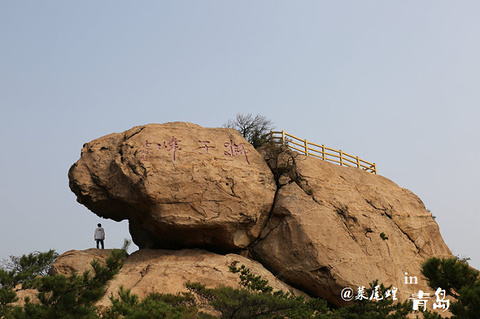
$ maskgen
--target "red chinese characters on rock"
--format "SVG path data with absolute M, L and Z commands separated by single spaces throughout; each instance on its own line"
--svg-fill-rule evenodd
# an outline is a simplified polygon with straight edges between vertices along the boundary
M 232 142 L 234 141 L 230 140 L 230 141 L 224 144 L 224 145 L 227 149 L 224 153 L 225 155 L 234 156 L 244 155 L 247 162 L 250 165 L 247 155 L 249 152 L 249 150 L 246 150 L 243 143 L 238 145 Z
M 154 144 L 155 145 L 157 150 L 161 150 L 162 149 L 171 152 L 173 161 L 177 160 L 176 159 L 176 154 L 177 150 L 182 150 L 179 146 L 179 142 L 181 142 L 181 140 L 179 140 L 173 136 L 172 136 L 168 142 L 158 143 L 153 143 L 146 140 L 140 153 L 142 154 L 142 159 L 144 160 L 148 160 L 148 157 L 150 153 L 150 145 Z
M 157 149 L 163 149 L 172 153 L 172 158 L 174 162 L 176 158 L 176 152 L 177 150 L 181 150 L 178 143 L 182 141 L 180 140 L 179 140 L 173 136 L 169 139 L 171 140 L 167 143 L 163 142 L 163 144 L 161 144 L 157 143 Z
M 151 143 L 147 141 L 149 140 L 146 140 L 143 146 L 143 149 L 141 151 L 142 156 L 141 156 L 143 160 L 148 160 L 149 151 L 149 147 Z
M 198 143 L 202 145 L 197 148 L 200 149 L 204 149 L 207 154 L 210 148 L 215 148 L 215 146 L 211 146 L 210 143 L 210 141 L 200 141 L 199 139 Z
M 165 150 L 171 152 L 173 161 L 177 160 L 176 159 L 176 155 L 177 151 L 182 150 L 179 144 L 182 141 L 176 138 L 177 137 L 172 136 L 168 142 L 156 143 L 146 140 L 140 153 L 143 160 L 148 160 L 150 154 L 152 149 L 151 146 L 153 144 L 156 150 Z M 240 156 L 244 156 L 246 161 L 249 166 L 250 164 L 247 154 L 251 151 L 245 148 L 244 144 L 236 144 L 231 140 L 223 145 L 226 149 L 224 151 L 224 155 L 233 157 Z M 201 154 L 209 153 L 209 150 L 217 148 L 209 141 L 205 140 L 198 140 L 199 146 L 196 150 L 201 150 Z

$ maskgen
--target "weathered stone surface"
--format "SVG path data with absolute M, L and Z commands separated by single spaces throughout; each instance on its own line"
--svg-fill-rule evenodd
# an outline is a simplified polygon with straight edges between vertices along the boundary
M 99 216 L 116 220 L 128 219 L 133 240 L 142 248 L 165 248 L 169 249 L 198 248 L 225 253 L 247 248 L 251 255 L 276 275 L 310 295 L 324 298 L 335 304 L 343 304 L 339 294 L 343 288 L 367 286 L 375 280 L 398 288 L 397 297 L 403 301 L 419 290 L 429 291 L 420 273 L 420 266 L 427 257 L 453 257 L 440 234 L 438 226 L 419 198 L 386 178 L 357 169 L 338 166 L 318 159 L 268 147 L 263 150 L 269 165 L 235 130 L 202 128 L 190 123 L 169 123 L 136 127 L 123 133 L 112 134 L 85 144 L 80 160 L 69 171 L 70 186 L 80 201 Z M 206 261 L 224 266 L 226 257 L 197 250 L 165 251 L 142 251 L 129 257 L 126 264 L 132 263 L 132 271 L 122 270 L 120 282 L 127 282 L 132 275 L 132 288 L 149 292 L 157 285 L 165 285 L 159 264 L 168 262 L 173 284 L 163 292 L 178 292 L 186 280 L 197 281 L 199 274 L 183 268 L 182 263 L 193 263 L 191 268 L 202 268 Z M 152 268 L 160 269 L 153 275 L 147 275 Z M 111 292 L 118 288 L 112 281 Z
M 36 304 L 40 303 L 40 301 L 38 298 L 38 291 L 35 289 L 23 289 L 21 284 L 19 284 L 15 289 L 16 291 L 18 300 L 10 304 L 12 306 L 18 306 L 22 307 L 25 306 L 27 297 L 29 300 L 29 302 Z
M 420 289 L 427 290 L 426 282 L 421 278 L 420 265 L 428 256 L 453 257 L 440 234 L 438 226 L 419 198 L 406 189 L 400 187 L 386 178 L 368 173 L 358 169 L 339 166 L 313 158 L 287 152 L 269 160 L 280 184 L 272 214 L 259 240 L 252 249 L 255 258 L 278 276 L 310 294 L 322 297 L 336 304 L 343 304 L 339 294 L 344 287 L 352 287 L 356 291 L 357 287 L 367 286 L 375 280 L 398 288 L 397 296 L 404 300 Z M 405 284 L 405 274 L 417 277 L 418 284 Z
M 106 293 L 103 299 L 99 301 L 98 305 L 106 306 L 110 304 L 109 296 L 116 296 L 121 285 L 141 298 L 145 298 L 148 294 L 156 292 L 176 294 L 180 292 L 187 292 L 185 282 L 199 282 L 209 288 L 213 288 L 221 286 L 229 286 L 240 289 L 239 280 L 239 275 L 231 272 L 228 267 L 234 263 L 238 268 L 243 264 L 255 274 L 260 275 L 265 279 L 269 280 L 269 284 L 276 290 L 290 291 L 298 295 L 303 293 L 287 285 L 279 280 L 259 263 L 236 254 L 221 255 L 198 249 L 187 249 L 174 251 L 168 250 L 161 250 L 141 249 L 128 257 L 119 273 L 109 282 Z
M 93 276 L 93 270 L 91 263 L 94 259 L 98 260 L 100 264 L 105 265 L 105 262 L 112 251 L 107 249 L 103 250 L 93 249 L 81 250 L 71 250 L 64 253 L 59 256 L 52 265 L 49 275 L 53 276 L 58 275 L 62 275 L 69 276 L 73 274 L 77 274 L 82 275 L 87 269 Z M 25 304 L 25 299 L 29 298 L 30 302 L 35 303 L 41 303 L 37 296 L 39 291 L 35 289 L 23 289 L 20 283 L 15 289 L 17 293 L 18 300 L 11 305 L 15 306 L 19 306 L 23 307 Z
M 71 250 L 64 253 L 58 257 L 52 265 L 51 269 L 49 274 L 53 276 L 59 274 L 63 275 L 68 276 L 74 273 L 77 274 L 83 274 L 87 270 L 93 273 L 93 269 L 90 263 L 95 259 L 99 261 L 101 265 L 105 265 L 105 261 L 111 255 L 111 250 L 107 249 L 98 249 L 92 248 L 85 250 Z
M 279 280 L 259 263 L 242 256 L 234 254 L 221 255 L 199 249 L 163 250 L 141 249 L 128 256 L 119 272 L 107 285 L 107 290 L 104 296 L 96 305 L 103 306 L 110 306 L 109 296 L 113 295 L 117 298 L 117 293 L 121 286 L 135 294 L 141 299 L 154 292 L 175 294 L 186 291 L 185 282 L 201 282 L 208 288 L 213 288 L 221 286 L 228 286 L 240 289 L 239 280 L 239 274 L 232 273 L 228 267 L 233 264 L 238 267 L 244 265 L 254 273 L 269 281 L 269 285 L 276 290 L 289 291 L 297 295 L 305 295 L 300 291 L 295 289 Z M 93 259 L 99 260 L 111 252 L 106 250 L 89 249 L 82 251 L 72 250 L 63 254 L 54 262 L 52 274 L 60 274 L 69 275 L 73 273 L 81 274 L 86 270 L 91 269 L 90 264 Z
M 176 122 L 163 124 L 153 124 L 135 127 L 125 132 L 108 135 L 85 144 L 82 150 L 80 160 L 72 166 L 69 172 L 70 187 L 77 196 L 77 200 L 101 217 L 110 218 L 118 221 L 128 219 L 133 240 L 140 248 L 164 248 L 175 249 L 189 247 L 200 247 L 220 251 L 231 251 L 247 247 L 261 232 L 272 206 L 276 188 L 272 173 L 259 153 L 234 129 L 203 128 L 195 124 Z

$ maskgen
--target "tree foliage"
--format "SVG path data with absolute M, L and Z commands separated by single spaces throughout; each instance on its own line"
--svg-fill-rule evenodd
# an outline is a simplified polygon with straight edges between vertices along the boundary
M 8 314 L 17 308 L 10 305 L 18 300 L 16 290 L 18 285 L 33 280 L 38 276 L 44 276 L 49 272 L 53 262 L 59 255 L 53 250 L 46 252 L 35 252 L 20 256 L 10 256 L 10 260 L 4 260 L 1 265 L 0 272 L 0 318 L 7 317 Z
M 12 258 L 13 268 L 9 270 L 1 269 L 0 274 L 1 285 L 0 292 L 0 317 L 5 318 L 96 318 L 96 313 L 93 303 L 103 296 L 105 285 L 120 269 L 127 254 L 125 250 L 113 250 L 111 254 L 106 261 L 106 265 L 102 266 L 95 258 L 91 264 L 94 272 L 86 271 L 81 275 L 73 274 L 69 276 L 61 275 L 49 276 L 45 275 L 41 276 L 51 264 L 46 256 L 57 256 L 51 251 L 44 253 L 25 255 L 18 258 Z M 18 283 L 22 283 L 22 289 L 29 288 L 37 289 L 39 302 L 33 302 L 26 298 L 24 307 L 12 306 L 11 303 L 16 301 L 16 287 Z
M 118 298 L 111 296 L 110 298 L 112 305 L 105 313 L 103 318 L 112 319 L 123 318 L 127 319 L 148 318 L 183 318 L 187 319 L 192 318 L 214 318 L 214 317 L 201 312 L 195 307 L 195 301 L 192 295 L 188 293 L 178 294 L 177 295 L 169 294 L 152 293 L 140 302 L 138 297 L 122 286 L 118 292 Z
M 429 258 L 422 266 L 422 274 L 428 279 L 430 287 L 434 289 L 441 287 L 449 295 L 457 299 L 450 305 L 450 310 L 454 316 L 453 318 L 469 319 L 470 318 L 479 318 L 480 310 L 480 283 L 479 272 L 468 265 L 467 261 L 456 258 Z
M 35 252 L 20 256 L 10 256 L 10 260 L 5 260 L 2 262 L 2 266 L 0 270 L 0 285 L 7 286 L 13 287 L 27 280 L 33 279 L 37 276 L 44 276 L 49 273 L 52 264 L 59 255 L 54 250 L 50 250 L 47 252 Z
M 448 295 L 458 298 L 458 294 L 462 287 L 473 285 L 478 280 L 479 272 L 471 268 L 465 260 L 461 260 L 457 258 L 445 258 L 441 259 L 437 258 L 429 258 L 422 266 L 422 273 L 429 281 L 429 286 L 434 289 L 441 287 L 445 290 Z
M 314 318 L 314 314 L 318 311 L 323 313 L 329 310 L 326 301 L 317 299 L 305 302 L 304 296 L 295 296 L 281 291 L 271 292 L 254 291 L 247 289 L 236 289 L 231 287 L 223 286 L 215 288 L 208 288 L 198 283 L 187 283 L 187 288 L 196 294 L 209 301 L 209 304 L 221 313 L 221 318 L 245 318 Z
M 236 129 L 246 140 L 256 148 L 260 147 L 268 142 L 268 134 L 274 127 L 273 123 L 264 116 L 259 114 L 254 116 L 250 113 L 245 115 L 243 114 L 237 114 L 235 120 L 229 120 L 223 127 Z
M 41 304 L 27 303 L 24 308 L 29 317 L 38 318 L 52 318 L 55 316 L 63 318 L 96 318 L 95 308 L 91 306 L 104 295 L 106 283 L 116 274 L 123 264 L 127 253 L 123 250 L 112 250 L 111 254 L 106 260 L 106 265 L 102 266 L 99 261 L 94 259 L 91 263 L 94 272 L 86 271 L 81 275 L 73 274 L 69 276 L 60 275 L 40 277 L 30 283 L 29 287 L 39 290 L 38 297 Z
M 222 318 L 317 318 L 354 319 L 367 318 L 390 319 L 403 318 L 413 310 L 410 302 L 396 303 L 391 300 L 369 301 L 371 300 L 354 301 L 352 306 L 341 308 L 331 308 L 325 300 L 316 298 L 306 299 L 302 296 L 297 296 L 281 291 L 273 291 L 272 287 L 268 285 L 268 281 L 253 273 L 243 265 L 239 268 L 232 264 L 229 269 L 235 273 L 239 273 L 241 289 L 236 289 L 229 287 L 223 287 L 208 289 L 197 283 L 188 283 L 187 288 L 206 299 L 214 308 L 222 313 Z M 376 281 L 372 283 L 366 293 L 370 294 L 378 284 L 380 291 L 382 295 L 386 290 L 392 288 L 379 285 Z
M 215 309 L 221 318 L 329 318 L 337 319 L 382 318 L 404 318 L 413 313 L 411 302 L 395 302 L 391 299 L 385 298 L 381 300 L 353 300 L 351 306 L 340 308 L 332 307 L 325 300 L 294 295 L 288 292 L 276 291 L 270 286 L 267 280 L 253 273 L 245 266 L 230 265 L 230 271 L 239 275 L 240 289 L 223 286 L 215 288 L 207 288 L 199 283 L 186 283 L 189 293 L 169 294 L 154 293 L 141 300 L 129 290 L 121 287 L 116 297 L 110 296 L 111 306 L 103 309 L 97 309 L 94 305 L 105 293 L 105 285 L 120 269 L 126 256 L 126 250 L 113 250 L 103 266 L 96 260 L 91 261 L 92 269 L 81 274 L 47 276 L 47 272 L 57 255 L 54 251 L 43 253 L 34 253 L 20 257 L 11 257 L 10 261 L 4 262 L 0 274 L 0 318 L 106 318 L 110 319 L 125 318 L 133 319 L 142 318 L 216 318 L 211 314 L 204 313 L 201 309 L 206 305 Z M 469 267 L 465 260 L 432 258 L 426 261 L 422 268 L 422 274 L 429 279 L 429 285 L 434 289 L 441 287 L 451 296 L 456 298 L 449 308 L 456 318 L 477 318 L 480 311 L 480 287 L 479 272 Z M 16 291 L 25 288 L 36 288 L 38 302 L 34 302 L 26 298 L 23 307 L 11 305 L 17 300 Z M 374 280 L 366 291 L 366 295 L 370 295 L 374 290 L 382 295 L 390 288 Z M 436 319 L 442 316 L 427 311 L 422 314 L 424 319 Z

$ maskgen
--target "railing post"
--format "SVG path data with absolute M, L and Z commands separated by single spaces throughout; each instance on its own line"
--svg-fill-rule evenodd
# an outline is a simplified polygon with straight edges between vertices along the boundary
M 282 144 L 285 145 L 285 132 L 286 131 L 282 130 Z
M 377 174 L 377 170 L 376 163 L 373 163 L 374 167 L 374 174 Z
M 359 158 L 360 157 L 356 156 L 357 162 L 357 168 L 360 168 L 360 163 Z
M 323 143 L 322 145 L 322 160 L 326 161 L 325 160 L 325 147 Z
M 306 139 L 304 140 L 305 154 L 307 157 L 309 155 L 308 152 L 308 143 Z
M 342 150 L 339 150 L 340 156 L 340 166 L 343 166 L 343 155 Z

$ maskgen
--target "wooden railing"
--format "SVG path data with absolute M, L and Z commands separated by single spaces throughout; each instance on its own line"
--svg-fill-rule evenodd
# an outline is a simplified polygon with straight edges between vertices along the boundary
M 377 174 L 377 170 L 376 163 L 371 163 L 360 158 L 347 153 L 341 150 L 337 150 L 313 143 L 307 141 L 287 133 L 284 131 L 270 131 L 270 140 L 271 142 L 284 145 L 291 149 L 307 156 L 315 157 L 320 159 L 338 164 L 342 166 L 353 167 L 359 168 L 371 173 Z

